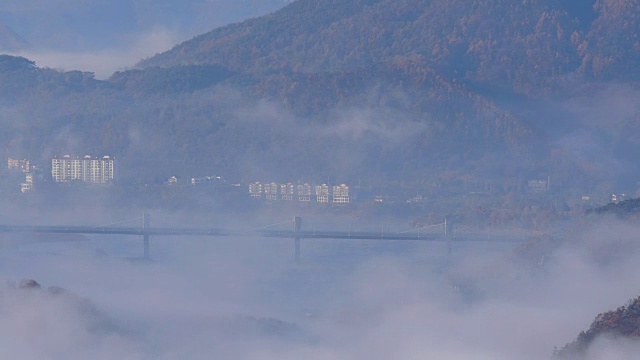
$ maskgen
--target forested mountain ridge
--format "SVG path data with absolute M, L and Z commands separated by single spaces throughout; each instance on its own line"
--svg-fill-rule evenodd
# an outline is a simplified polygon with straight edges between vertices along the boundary
M 140 67 L 169 67 L 181 64 L 215 64 L 252 77 L 252 90 L 257 96 L 283 103 L 298 115 L 329 117 L 327 109 L 371 103 L 373 88 L 377 97 L 374 105 L 394 104 L 393 94 L 403 93 L 405 113 L 441 132 L 425 139 L 424 143 L 438 142 L 433 148 L 449 154 L 487 153 L 486 145 L 499 152 L 514 153 L 514 144 L 526 153 L 531 172 L 557 173 L 560 181 L 574 181 L 595 175 L 612 152 L 624 155 L 637 150 L 640 144 L 635 138 L 638 113 L 598 110 L 585 116 L 565 112 L 579 112 L 576 102 L 596 96 L 597 100 L 586 100 L 588 106 L 608 107 L 611 99 L 598 94 L 618 88 L 617 102 L 636 97 L 640 70 L 636 60 L 640 58 L 639 25 L 640 1 L 602 0 L 588 2 L 537 0 L 522 2 L 493 1 L 391 0 L 318 1 L 300 0 L 270 15 L 210 31 L 140 63 Z M 580 140 L 593 143 L 589 156 L 576 159 L 574 150 L 565 149 L 565 136 L 593 138 Z M 621 172 L 637 174 L 637 168 L 620 164 Z M 539 162 L 553 152 L 555 160 Z M 586 172 L 578 176 L 574 171 L 577 166 Z M 592 154 L 601 165 L 591 164 Z
M 107 153 L 119 157 L 125 166 L 144 170 L 127 175 L 161 181 L 174 174 L 192 176 L 220 173 L 241 177 L 296 181 L 303 177 L 352 179 L 363 176 L 377 179 L 409 179 L 437 188 L 445 183 L 465 183 L 465 189 L 487 189 L 495 177 L 504 189 L 522 188 L 527 179 L 552 176 L 556 187 L 569 185 L 578 191 L 594 188 L 609 195 L 621 177 L 638 176 L 640 169 L 630 155 L 640 148 L 638 112 L 634 105 L 639 97 L 635 47 L 638 23 L 633 15 L 640 1 L 599 0 L 593 4 L 566 1 L 534 0 L 525 2 L 417 0 L 299 0 L 274 13 L 213 30 L 139 63 L 137 69 L 117 72 L 106 81 L 95 80 L 90 73 L 58 71 L 36 67 L 25 59 L 5 58 L 10 64 L 20 63 L 21 70 L 1 69 L 0 100 L 6 105 L 1 114 L 0 153 L 44 159 L 65 153 Z
M 408 63 L 434 69 L 453 78 L 512 88 L 520 92 L 531 93 L 575 72 L 595 79 L 626 80 L 639 76 L 632 61 L 640 55 L 640 20 L 634 15 L 640 12 L 639 1 L 599 0 L 593 4 L 593 9 L 566 1 L 537 0 L 524 2 L 484 1 L 408 0 L 355 0 L 347 1 L 325 0 L 319 1 L 299 0 L 279 11 L 263 17 L 217 29 L 179 45 L 169 51 L 141 62 L 140 66 L 169 66 L 179 64 L 217 64 L 239 71 L 262 73 L 270 71 L 316 72 L 343 71 L 380 64 Z

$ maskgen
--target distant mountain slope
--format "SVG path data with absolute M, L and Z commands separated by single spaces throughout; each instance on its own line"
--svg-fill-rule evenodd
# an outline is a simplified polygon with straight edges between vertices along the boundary
M 273 100 L 303 118 L 327 119 L 324 123 L 337 125 L 333 110 L 363 107 L 393 109 L 414 120 L 426 129 L 420 144 L 414 144 L 415 152 L 404 156 L 410 159 L 420 152 L 429 154 L 429 159 L 453 157 L 465 159 L 504 154 L 497 162 L 520 167 L 522 173 L 553 172 L 561 182 L 585 185 L 582 180 L 601 172 L 601 166 L 616 152 L 619 172 L 632 176 L 640 175 L 640 169 L 626 156 L 640 147 L 634 133 L 640 112 L 633 110 L 611 114 L 611 98 L 592 99 L 594 93 L 607 93 L 609 88 L 619 88 L 626 94 L 615 101 L 634 103 L 640 78 L 638 28 L 640 0 L 595 0 L 580 2 L 565 0 L 534 0 L 513 2 L 501 0 L 297 0 L 277 12 L 258 18 L 216 29 L 139 63 L 139 69 L 164 68 L 188 65 L 216 65 L 234 72 L 245 90 L 257 98 Z M 580 168 L 583 176 L 570 175 L 569 168 Z M 602 113 L 583 113 L 590 107 L 603 109 Z M 584 148 L 589 143 L 589 156 L 578 155 Z M 616 122 L 604 121 L 611 115 Z
M 47 154 L 74 153 L 108 153 L 121 158 L 123 166 L 144 170 L 127 173 L 138 181 L 163 181 L 172 175 L 201 176 L 217 173 L 291 181 L 303 176 L 321 178 L 410 179 L 432 189 L 456 183 L 463 192 L 498 188 L 505 193 L 525 190 L 528 179 L 553 178 L 554 188 L 588 192 L 596 183 L 600 192 L 611 195 L 623 175 L 633 187 L 640 172 L 635 156 L 640 148 L 637 101 L 640 97 L 635 46 L 620 48 L 635 42 L 637 21 L 631 14 L 640 0 L 598 0 L 596 7 L 565 0 L 533 0 L 513 2 L 502 0 L 298 0 L 274 13 L 211 31 L 140 63 L 136 70 L 117 72 L 107 81 L 96 81 L 89 73 L 52 71 L 20 58 L 6 59 L 6 67 L 0 70 L 0 101 L 8 108 L 0 114 L 0 141 L 7 153 Z
M 597 78 L 614 79 L 625 79 L 640 80 L 640 69 L 638 69 L 638 60 L 640 56 L 640 0 L 598 0 L 594 7 L 599 15 L 594 21 L 583 42 L 581 42 L 578 48 L 582 61 L 581 70 Z
M 640 12 L 639 0 L 625 1 L 617 0 L 599 1 L 591 12 L 589 6 L 579 6 L 567 1 L 537 0 L 523 2 L 442 0 L 298 0 L 281 10 L 266 16 L 215 30 L 178 45 L 174 49 L 141 62 L 140 67 L 186 64 L 218 64 L 234 70 L 261 73 L 272 71 L 316 72 L 345 70 L 418 58 L 424 65 L 454 77 L 502 87 L 512 87 L 522 92 L 530 92 L 559 78 L 577 71 L 598 78 L 625 80 L 629 78 L 629 65 L 640 53 L 638 19 L 632 15 Z
M 473 91 L 459 81 L 458 73 L 468 73 L 468 67 L 476 66 L 474 77 L 493 77 L 494 82 L 515 81 L 516 75 L 507 75 L 518 71 L 493 61 L 505 55 L 499 52 L 473 64 L 461 63 L 455 57 L 477 38 L 490 36 L 494 23 L 472 14 L 504 11 L 498 2 L 478 2 L 479 9 L 467 6 L 466 2 L 411 0 L 323 0 L 317 1 L 299 0 L 272 14 L 221 28 L 188 41 L 167 52 L 141 62 L 139 68 L 215 64 L 252 78 L 253 92 L 258 96 L 284 103 L 299 115 L 320 117 L 327 116 L 328 109 L 366 103 L 372 90 L 377 88 L 378 104 L 389 104 L 397 94 L 404 94 L 411 110 L 409 114 L 422 123 L 434 123 L 433 128 L 439 129 L 433 139 L 447 139 L 446 145 L 463 151 L 470 144 L 483 144 L 495 149 L 530 143 L 533 130 L 512 114 L 505 112 L 489 99 Z M 507 6 L 504 18 L 529 17 L 529 11 L 544 19 L 545 6 L 529 1 L 524 7 Z M 566 14 L 554 9 L 559 14 L 547 21 L 553 26 L 562 21 L 575 27 Z M 516 24 L 507 27 L 503 32 L 532 32 L 533 24 L 524 28 Z M 523 42 L 518 48 L 509 44 L 508 51 L 522 55 Z M 576 68 L 580 62 L 566 54 L 564 63 L 573 62 Z M 549 59 L 548 67 L 559 66 L 557 59 Z M 444 33 L 459 33 L 453 39 Z M 525 61 L 519 68 L 530 67 Z M 544 57 L 540 50 L 534 56 Z M 566 35 L 561 40 L 570 42 Z M 503 75 L 490 75 L 499 71 Z
M 21 37 L 11 29 L 0 22 L 0 52 L 10 52 L 27 49 L 31 46 L 26 40 Z
M 320 43 L 319 36 L 333 24 L 351 18 L 365 10 L 378 0 L 351 0 L 347 1 L 329 0 L 319 1 L 296 1 L 281 10 L 269 15 L 221 28 L 188 41 L 170 51 L 143 62 L 142 67 L 158 65 L 167 66 L 188 63 L 216 63 L 238 70 L 245 70 L 293 69 L 292 62 L 300 63 L 301 70 L 314 70 L 303 63 L 315 55 L 309 51 Z M 294 51 L 305 55 L 299 59 L 287 58 Z M 329 49 L 326 55 L 330 56 L 336 49 Z M 315 61 L 323 61 L 327 56 L 322 56 Z M 315 41 L 309 41 L 312 36 L 316 37 Z
M 200 65 L 142 69 L 116 73 L 107 81 L 96 81 L 91 74 L 77 71 L 64 72 L 38 67 L 29 59 L 0 55 L 0 138 L 0 152 L 14 157 L 17 152 L 44 164 L 48 157 L 68 153 L 110 154 L 119 157 L 124 167 L 140 169 L 126 175 L 140 180 L 150 177 L 159 182 L 173 174 L 191 176 L 218 173 L 240 176 L 256 175 L 294 180 L 302 174 L 320 177 L 324 174 L 339 174 L 342 178 L 376 173 L 376 179 L 424 175 L 435 176 L 454 156 L 465 161 L 456 163 L 461 167 L 470 161 L 479 161 L 487 153 L 501 154 L 503 164 L 513 163 L 512 157 L 527 154 L 532 145 L 542 140 L 539 134 L 520 119 L 483 97 L 430 71 L 426 72 L 406 63 L 392 64 L 378 71 L 376 67 L 342 72 L 277 74 L 262 77 L 234 72 L 216 65 Z

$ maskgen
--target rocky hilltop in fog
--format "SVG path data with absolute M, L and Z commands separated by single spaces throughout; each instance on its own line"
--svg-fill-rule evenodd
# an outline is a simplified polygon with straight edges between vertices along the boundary
M 619 307 L 615 310 L 599 314 L 587 330 L 580 333 L 576 340 L 566 345 L 562 348 L 554 352 L 554 359 L 571 359 L 573 360 L 586 359 L 590 348 L 596 340 L 605 338 L 608 340 L 619 343 L 628 340 L 640 341 L 640 297 L 630 300 L 627 305 Z

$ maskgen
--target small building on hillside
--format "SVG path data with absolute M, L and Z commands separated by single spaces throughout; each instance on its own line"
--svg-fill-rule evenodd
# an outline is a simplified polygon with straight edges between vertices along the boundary
M 544 180 L 545 179 L 532 179 L 527 182 L 527 188 L 529 192 L 537 194 L 541 194 L 545 193 L 549 190 L 550 182 L 548 179 Z
M 222 185 L 226 182 L 225 181 L 221 176 L 207 176 L 203 177 L 193 178 L 191 180 L 191 184 L 194 185 Z
M 178 185 L 179 181 L 179 178 L 176 176 L 172 176 L 167 180 L 167 184 L 171 186 L 173 186 Z
M 626 194 L 624 193 L 619 193 L 617 194 L 612 194 L 611 199 L 612 202 L 617 203 L 625 200 L 626 198 Z

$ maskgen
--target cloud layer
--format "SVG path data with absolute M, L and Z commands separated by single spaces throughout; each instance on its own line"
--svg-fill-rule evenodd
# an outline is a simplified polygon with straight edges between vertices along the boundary
M 35 291 L 8 287 L 1 292 L 0 339 L 13 358 L 26 359 L 204 359 L 214 357 L 246 359 L 365 359 L 548 359 L 554 346 L 561 346 L 585 329 L 598 313 L 617 307 L 636 294 L 639 269 L 637 249 L 632 247 L 623 252 L 604 252 L 629 243 L 638 229 L 624 224 L 593 224 L 556 252 L 544 269 L 532 270 L 508 260 L 511 247 L 457 246 L 451 259 L 442 245 L 421 243 L 407 244 L 328 242 L 303 242 L 303 265 L 291 263 L 292 244 L 285 240 L 245 239 L 152 239 L 154 263 L 125 260 L 140 251 L 140 239 L 96 238 L 89 242 L 62 244 L 34 244 L 5 249 L 1 257 L 0 277 L 9 282 L 26 277 L 37 279 L 45 285 L 59 285 L 70 290 L 63 297 L 45 290 Z M 630 358 L 639 344 L 601 339 L 592 348 L 589 359 Z M 606 261 L 612 255 L 617 261 Z

